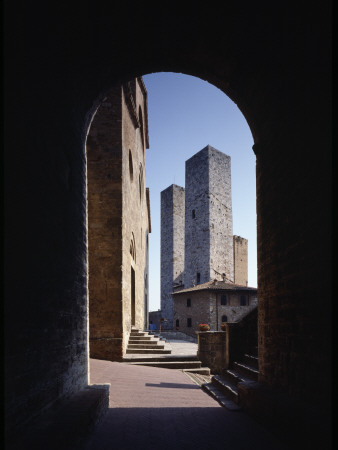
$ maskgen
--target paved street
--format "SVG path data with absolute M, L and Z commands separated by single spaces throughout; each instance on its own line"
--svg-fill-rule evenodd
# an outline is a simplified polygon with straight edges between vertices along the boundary
M 196 449 L 201 448 L 209 450 L 246 450 L 250 449 L 269 450 L 287 450 L 285 446 L 281 445 L 277 439 L 243 412 L 231 412 L 222 407 L 195 384 L 182 371 L 176 370 L 130 365 L 122 363 L 94 360 L 90 360 L 91 383 L 111 383 L 109 410 L 88 440 L 85 450 L 143 450 Z

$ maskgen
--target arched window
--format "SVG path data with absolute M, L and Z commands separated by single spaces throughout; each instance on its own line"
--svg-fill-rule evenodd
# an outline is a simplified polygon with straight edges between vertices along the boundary
M 223 324 L 224 321 L 225 322 L 227 322 L 227 316 L 226 315 L 222 315 L 222 320 L 221 318 Z

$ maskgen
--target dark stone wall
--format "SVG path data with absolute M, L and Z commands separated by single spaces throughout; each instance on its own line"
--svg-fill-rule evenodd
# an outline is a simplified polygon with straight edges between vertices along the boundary
M 210 7 L 177 10 L 174 5 L 156 10 L 143 4 L 84 2 L 54 6 L 38 1 L 5 3 L 5 153 L 4 157 L 5 209 L 5 354 L 7 427 L 13 429 L 62 397 L 76 392 L 87 383 L 87 346 L 86 256 L 85 139 L 91 117 L 98 103 L 112 86 L 144 74 L 161 71 L 181 72 L 199 77 L 213 84 L 235 101 L 247 120 L 253 135 L 257 157 L 258 293 L 259 301 L 259 361 L 262 380 L 302 397 L 311 392 L 311 400 L 317 405 L 327 402 L 330 393 L 331 323 L 331 3 L 325 0 L 309 2 L 285 2 L 279 5 L 268 2 L 226 2 L 226 14 Z M 201 33 L 208 23 L 212 24 L 207 33 Z M 321 400 L 313 387 L 320 386 Z

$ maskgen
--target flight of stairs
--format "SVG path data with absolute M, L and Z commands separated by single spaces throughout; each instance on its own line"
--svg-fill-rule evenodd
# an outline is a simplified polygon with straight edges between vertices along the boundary
M 132 327 L 126 351 L 126 354 L 146 354 L 150 355 L 159 354 L 171 354 L 171 350 L 169 348 L 165 348 L 165 341 L 159 338 L 156 338 L 152 336 L 147 332 L 140 331 L 134 327 Z
M 204 375 L 210 375 L 210 369 L 206 367 L 201 367 L 202 364 L 195 355 L 171 355 L 172 351 L 170 345 L 166 344 L 165 340 L 160 337 L 156 338 L 148 333 L 132 327 L 126 352 L 123 358 L 123 363 L 138 365 L 164 368 L 171 369 L 178 369 L 188 373 L 198 373 Z
M 255 348 L 252 352 L 244 354 L 242 359 L 238 362 L 234 362 L 231 369 L 224 369 L 221 375 L 215 375 L 211 377 L 211 382 L 202 384 L 201 385 L 204 390 L 212 396 L 223 406 L 230 410 L 234 411 L 241 410 L 240 400 L 238 392 L 238 383 L 243 382 L 258 382 L 258 359 L 256 350 Z

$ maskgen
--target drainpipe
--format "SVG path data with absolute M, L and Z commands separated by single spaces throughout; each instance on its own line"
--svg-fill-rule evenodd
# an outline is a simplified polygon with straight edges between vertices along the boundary
M 217 298 L 217 293 L 216 296 L 216 301 L 215 299 L 216 307 L 216 331 L 220 330 L 219 329 L 218 313 L 218 309 Z

